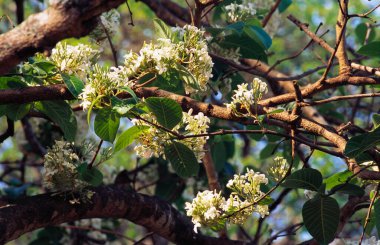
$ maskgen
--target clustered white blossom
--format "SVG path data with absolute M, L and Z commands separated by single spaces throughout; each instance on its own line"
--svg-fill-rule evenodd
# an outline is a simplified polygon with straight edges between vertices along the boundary
M 91 71 L 89 71 L 87 82 L 83 91 L 79 96 L 79 99 L 81 99 L 81 105 L 84 109 L 88 109 L 92 103 L 95 108 L 99 108 L 104 107 L 104 100 L 101 100 L 102 97 L 109 97 L 116 96 L 120 91 L 116 89 L 125 86 L 131 86 L 127 76 L 123 73 L 123 69 L 112 67 L 109 69 L 103 68 L 96 64 Z
M 280 181 L 286 174 L 289 168 L 289 165 L 286 159 L 282 157 L 276 157 L 268 170 L 268 172 L 272 178 L 276 181 Z
M 103 13 L 100 17 L 100 22 L 90 34 L 91 38 L 98 42 L 105 40 L 107 37 L 107 33 L 110 37 L 113 35 L 117 32 L 120 25 L 120 16 L 119 12 L 115 9 L 111 9 L 110 11 Z
M 205 225 L 217 230 L 223 227 L 227 221 L 236 224 L 241 224 L 255 212 L 259 214 L 263 217 L 269 214 L 268 209 L 268 205 L 263 205 L 257 204 L 265 194 L 260 189 L 261 184 L 267 184 L 268 180 L 264 175 L 249 169 L 247 169 L 247 173 L 244 175 L 234 175 L 233 179 L 228 181 L 227 187 L 233 191 L 227 200 L 219 193 L 206 190 L 198 193 L 191 203 L 187 202 L 185 208 L 187 211 L 187 215 L 192 217 L 192 221 L 194 224 L 194 231 L 197 232 L 197 228 L 201 227 L 201 225 Z
M 149 129 L 143 131 L 143 132 L 136 141 L 138 144 L 135 148 L 136 154 L 141 157 L 146 158 L 153 156 L 158 157 L 163 155 L 165 146 L 172 141 L 172 135 L 169 133 L 158 128 L 152 126 L 143 120 L 135 119 L 134 118 L 133 123 L 140 126 L 149 126 Z M 182 122 L 171 130 L 176 131 L 184 130 L 183 135 L 194 135 L 207 133 L 209 127 L 210 119 L 201 112 L 196 115 L 192 115 L 192 109 L 190 109 L 188 113 L 183 112 Z M 193 137 L 179 140 L 179 142 L 184 144 L 194 152 L 197 159 L 200 162 L 205 153 L 203 147 L 209 137 Z M 144 114 L 140 116 L 154 124 L 158 124 L 153 114 Z
M 71 75 L 75 75 L 84 80 L 86 79 L 86 74 L 90 69 L 92 65 L 92 61 L 99 53 L 88 45 L 80 44 L 75 46 L 69 45 L 63 42 L 59 42 L 53 50 L 49 59 L 54 63 L 60 71 Z
M 162 38 L 158 39 L 156 43 L 145 43 L 139 53 L 131 52 L 126 55 L 124 63 L 128 73 L 132 79 L 138 80 L 145 75 L 151 73 L 160 75 L 165 73 L 172 69 L 176 70 L 181 69 L 178 65 L 185 67 L 195 79 L 195 83 L 191 83 L 191 79 L 186 79 L 184 86 L 187 93 L 206 90 L 208 81 L 212 76 L 212 72 L 213 62 L 207 51 L 207 44 L 203 36 L 204 32 L 193 26 L 187 25 L 182 28 L 172 28 L 173 34 L 175 36 L 174 40 Z
M 81 189 L 87 185 L 87 183 L 78 179 L 77 176 L 78 176 L 77 167 L 80 163 L 80 158 L 74 150 L 74 144 L 69 142 L 61 141 L 55 141 L 55 144 L 49 149 L 47 153 L 44 157 L 44 162 L 43 183 L 46 188 L 55 191 L 68 191 Z
M 256 106 L 261 99 L 264 94 L 268 92 L 267 84 L 259 79 L 255 77 L 251 85 L 251 89 L 248 88 L 249 84 L 245 83 L 238 85 L 238 89 L 234 91 L 234 95 L 232 97 L 232 102 L 225 105 L 231 109 L 234 114 L 238 116 L 247 116 L 256 117 L 256 115 L 251 112 L 251 106 Z
M 227 13 L 228 21 L 231 22 L 243 21 L 253 17 L 256 13 L 256 9 L 254 3 L 250 2 L 247 0 L 243 0 L 242 4 L 232 3 L 224 7 Z

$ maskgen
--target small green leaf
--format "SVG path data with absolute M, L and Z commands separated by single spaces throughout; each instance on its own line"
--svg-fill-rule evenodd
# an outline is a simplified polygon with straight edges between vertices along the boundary
M 286 178 L 286 179 L 282 185 L 283 186 L 287 188 L 295 188 L 306 189 L 314 191 L 318 191 L 322 183 L 322 176 L 320 172 L 318 170 L 309 168 L 304 168 L 306 169 L 301 169 L 296 171 Z
M 185 82 L 185 84 L 186 84 L 192 87 L 192 88 L 199 89 L 199 87 L 198 83 L 196 79 L 191 72 L 189 72 L 187 68 L 186 68 L 180 64 L 176 64 L 176 72 L 178 72 L 179 78 Z
M 132 109 L 136 106 L 136 104 L 135 100 L 131 98 L 122 100 L 116 97 L 111 97 L 111 99 L 112 109 L 117 112 L 120 116 L 124 116 L 125 115 Z
M 5 106 L 5 113 L 11 120 L 16 121 L 21 119 L 29 112 L 31 108 L 31 104 L 29 103 L 27 104 L 10 104 Z
M 380 199 L 377 199 L 374 203 L 374 215 L 376 227 L 378 235 L 379 237 L 380 235 Z
M 182 110 L 180 106 L 177 102 L 173 100 L 168 98 L 151 97 L 146 99 L 146 103 L 150 111 L 156 116 L 158 123 L 168 129 L 170 129 L 174 128 L 177 124 L 181 122 L 182 118 Z
M 185 178 L 197 175 L 197 174 L 199 170 L 199 164 L 194 154 L 194 152 L 185 145 L 181 143 L 177 142 L 173 142 L 165 147 L 164 151 L 165 153 L 166 159 L 169 160 L 172 165 L 173 168 L 177 174 L 181 177 Z
M 380 114 L 373 114 L 372 116 L 373 126 L 374 124 L 374 129 L 378 128 L 380 125 Z
M 71 108 L 69 104 L 63 101 L 43 101 L 35 103 L 35 108 L 40 111 L 46 115 L 54 122 L 59 125 L 63 132 L 64 136 L 67 140 L 71 142 L 75 141 L 75 137 L 77 129 L 77 122 L 74 113 Z
M 274 198 L 273 200 L 270 196 L 266 196 L 265 198 L 257 203 L 259 205 L 269 205 L 273 203 L 274 202 Z
M 314 198 L 307 201 L 304 205 L 302 209 L 302 214 L 304 223 L 306 228 L 311 235 L 319 242 L 323 244 L 327 244 L 335 238 L 335 234 L 338 227 L 339 221 L 339 215 L 340 211 L 339 206 L 337 202 L 334 198 L 328 197 L 322 197 L 318 195 Z
M 154 19 L 154 24 L 156 35 L 159 38 L 163 38 L 173 40 L 173 33 L 170 27 L 166 25 L 163 21 L 157 18 Z
M 86 163 L 81 163 L 77 168 L 78 173 L 79 175 L 79 179 L 84 181 L 95 187 L 101 185 L 103 181 L 103 175 L 98 169 L 94 167 L 88 168 L 88 164 Z
M 281 13 L 285 11 L 292 3 L 292 0 L 281 0 L 281 1 L 278 7 L 279 13 Z
M 379 143 L 380 143 L 380 127 L 377 128 L 371 132 L 366 133 L 356 136 L 352 137 L 347 143 L 344 152 L 344 154 L 348 157 L 354 158 L 365 151 L 368 150 Z
M 83 90 L 85 86 L 84 85 L 83 81 L 78 78 L 75 76 L 62 73 L 61 75 L 62 77 L 64 82 L 71 93 L 75 98 L 78 98 L 79 94 L 82 93 Z
M 364 189 L 356 185 L 349 183 L 343 183 L 345 184 L 341 184 L 334 186 L 331 190 L 331 192 L 337 192 L 354 196 L 363 196 L 365 193 Z
M 112 143 L 115 139 L 120 122 L 120 119 L 116 112 L 115 113 L 112 109 L 106 108 L 107 109 L 102 109 L 97 112 L 94 123 L 94 128 L 95 132 L 100 138 L 104 140 Z
M 355 32 L 356 38 L 359 44 L 364 44 L 364 43 L 366 39 L 368 28 L 366 24 L 367 23 L 361 23 L 355 28 Z M 375 28 L 372 28 L 371 30 L 367 41 L 370 42 L 376 37 L 376 35 Z
M 380 41 L 373 41 L 361 47 L 357 52 L 358 53 L 362 55 L 368 56 L 371 57 L 380 57 Z
M 324 182 L 326 185 L 326 187 L 328 190 L 333 188 L 334 186 L 345 183 L 346 182 L 348 178 L 350 178 L 353 174 L 351 171 L 347 170 L 345 170 L 345 171 L 337 173 L 331 176 L 324 180 Z
M 122 87 L 120 87 L 120 89 L 125 91 L 129 93 L 135 101 L 137 103 L 139 100 L 137 96 L 134 91 L 130 88 L 126 86 Z
M 123 132 L 117 139 L 115 144 L 114 153 L 115 153 L 127 147 L 146 130 L 150 128 L 147 126 L 132 126 L 132 127 Z

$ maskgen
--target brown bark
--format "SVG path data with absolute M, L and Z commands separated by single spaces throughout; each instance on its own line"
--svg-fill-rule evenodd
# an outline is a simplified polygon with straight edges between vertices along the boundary
M 42 227 L 52 226 L 81 219 L 94 218 L 120 218 L 127 219 L 139 225 L 141 225 L 174 243 L 181 244 L 244 244 L 244 242 L 219 239 L 205 236 L 193 232 L 193 225 L 188 218 L 184 216 L 166 202 L 156 198 L 137 193 L 122 186 L 110 185 L 112 186 L 103 186 L 92 189 L 95 193 L 91 199 L 86 202 L 82 201 L 78 204 L 70 204 L 69 202 L 71 195 L 63 194 L 46 194 L 23 198 L 16 201 L 0 207 L 0 244 L 13 240 L 25 233 L 29 232 Z
M 102 13 L 116 7 L 126 1 L 120 0 L 67 1 L 52 1 L 52 5 L 43 12 L 32 15 L 17 27 L 4 34 L 0 35 L 0 75 L 7 73 L 16 65 L 28 57 L 36 53 L 52 48 L 58 41 L 71 37 L 81 37 L 86 35 L 94 28 L 97 21 L 97 17 Z

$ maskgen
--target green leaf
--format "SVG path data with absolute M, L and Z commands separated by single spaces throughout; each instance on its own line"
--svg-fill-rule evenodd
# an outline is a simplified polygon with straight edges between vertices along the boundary
M 380 41 L 373 41 L 361 47 L 357 52 L 358 53 L 362 55 L 368 56 L 371 57 L 380 57 Z
M 374 124 L 374 129 L 378 128 L 380 125 L 380 114 L 373 114 L 372 116 L 373 126 Z
M 121 134 L 117 139 L 115 144 L 114 153 L 115 153 L 127 147 L 146 130 L 150 128 L 147 126 L 132 126 Z
M 112 143 L 115 140 L 118 128 L 120 123 L 120 119 L 116 112 L 111 109 L 107 108 L 106 109 L 102 109 L 97 112 L 94 123 L 94 128 L 95 132 L 100 138 L 104 140 Z
M 21 119 L 29 112 L 31 108 L 31 104 L 29 103 L 27 104 L 14 104 L 4 105 L 5 113 L 11 120 L 16 121 Z
M 193 151 L 191 150 L 185 145 L 181 143 L 177 142 L 174 142 L 166 146 L 164 150 L 166 159 L 169 160 L 172 165 L 173 168 L 177 174 L 181 177 L 185 178 L 197 175 L 197 174 L 199 170 L 199 164 L 195 156 Z
M 180 106 L 177 102 L 173 100 L 168 98 L 151 97 L 146 99 L 146 103 L 150 111 L 156 116 L 158 123 L 168 129 L 170 129 L 174 128 L 177 124 L 181 122 L 182 118 L 182 110 Z
M 318 190 L 322 183 L 322 176 L 320 172 L 318 170 L 309 168 L 304 168 L 306 169 L 301 169 L 296 171 L 286 178 L 286 179 L 282 185 L 283 186 L 287 188 L 295 188 L 306 189 L 314 191 L 318 191 Z
M 361 23 L 355 28 L 355 32 L 356 38 L 359 44 L 364 44 L 367 34 L 368 28 L 366 24 L 365 23 Z M 368 38 L 368 42 L 371 42 L 376 37 L 376 33 L 374 28 L 373 27 Z
M 292 0 L 281 0 L 281 1 L 278 7 L 279 13 L 281 13 L 285 11 L 292 3 Z
M 173 40 L 174 36 L 172 31 L 171 28 L 167 25 L 161 20 L 157 18 L 155 18 L 154 21 L 154 26 L 157 37 L 158 38 L 162 38 L 169 39 Z
M 262 61 L 267 62 L 267 56 L 264 49 L 262 44 L 257 43 L 257 41 L 253 39 L 245 33 L 241 35 L 235 34 L 227 35 L 221 42 L 217 43 L 222 47 L 227 49 L 232 48 L 239 48 L 242 58 L 248 58 L 257 59 Z
M 304 205 L 302 209 L 302 214 L 304 223 L 306 228 L 311 235 L 319 242 L 323 244 L 327 244 L 332 241 L 335 237 L 335 233 L 338 227 L 339 221 L 339 215 L 340 211 L 338 203 L 335 199 L 330 197 L 325 197 L 317 196 L 312 199 L 307 201 Z
M 63 101 L 42 101 L 35 103 L 35 108 L 37 109 L 46 115 L 62 129 L 65 139 L 71 142 L 75 141 L 75 137 L 77 129 L 77 122 L 74 113 L 71 108 L 69 104 Z
M 259 44 L 264 49 L 269 49 L 272 44 L 272 40 L 270 36 L 260 27 L 256 26 L 245 26 L 244 31 L 249 37 Z
M 122 100 L 116 97 L 111 97 L 111 99 L 112 109 L 117 112 L 120 116 L 124 116 L 125 115 L 132 109 L 136 106 L 136 102 L 135 100 L 131 98 Z
M 56 65 L 54 63 L 44 60 L 45 61 L 41 61 L 33 63 L 34 66 L 36 66 L 44 71 L 44 72 L 49 73 L 50 73 L 56 69 Z
M 78 78 L 75 76 L 62 73 L 61 75 L 63 79 L 63 80 L 66 85 L 68 89 L 75 98 L 78 98 L 79 94 L 82 93 L 83 90 L 85 86 L 84 85 L 83 81 Z
M 337 192 L 354 196 L 363 196 L 365 193 L 364 189 L 356 185 L 349 183 L 343 183 L 345 184 L 341 184 L 334 186 L 331 190 L 331 192 Z
M 328 190 L 333 188 L 334 186 L 342 184 L 346 182 L 348 178 L 352 176 L 353 174 L 351 171 L 347 170 L 345 170 L 345 171 L 337 173 L 331 176 L 324 180 L 324 182 L 326 185 L 326 187 Z
M 380 143 L 380 127 L 377 128 L 371 132 L 365 133 L 364 134 L 352 137 L 347 143 L 344 152 L 344 154 L 348 157 L 354 158 L 365 151 L 368 150 L 379 143 Z
M 376 227 L 378 235 L 379 237 L 380 235 L 380 199 L 377 199 L 374 203 L 374 215 Z
M 79 174 L 79 179 L 84 181 L 95 187 L 101 185 L 103 181 L 103 175 L 98 169 L 94 167 L 88 168 L 88 164 L 86 163 L 81 163 L 77 168 L 77 170 Z
M 186 68 L 180 64 L 177 64 L 176 67 L 176 72 L 178 72 L 178 74 L 179 78 L 185 82 L 185 84 L 190 85 L 192 88 L 199 89 L 199 87 L 198 83 L 196 79 L 190 71 Z
M 265 198 L 257 203 L 259 205 L 269 205 L 273 203 L 274 202 L 274 198 L 273 200 L 270 196 L 266 196 Z
M 130 88 L 126 86 L 122 86 L 124 87 L 120 87 L 120 89 L 125 91 L 129 93 L 135 101 L 137 103 L 139 100 L 137 96 L 134 91 Z

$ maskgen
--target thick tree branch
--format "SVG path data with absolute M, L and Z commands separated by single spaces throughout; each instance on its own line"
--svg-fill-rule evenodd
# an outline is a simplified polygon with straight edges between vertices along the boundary
M 95 26 L 97 17 L 102 13 L 116 7 L 126 1 L 122 0 L 97 0 L 91 1 L 79 0 L 77 1 L 70 0 L 66 1 L 52 1 L 51 7 L 40 13 L 32 15 L 17 27 L 6 33 L 0 35 L 0 74 L 5 74 L 23 60 L 37 52 L 43 51 L 52 47 L 61 40 L 71 37 L 79 37 L 87 35 Z
M 77 204 L 70 204 L 69 199 L 70 195 L 64 194 L 56 195 L 46 194 L 20 199 L 13 203 L 0 207 L 0 243 L 3 244 L 14 239 L 26 233 L 42 227 L 75 221 L 75 220 L 93 218 L 120 218 L 127 219 L 150 230 L 171 241 L 178 244 L 244 244 L 243 242 L 219 239 L 205 236 L 193 232 L 193 225 L 190 220 L 181 214 L 168 203 L 157 198 L 139 194 L 122 186 L 110 185 L 112 186 L 104 186 L 93 189 L 94 194 L 90 201 Z

